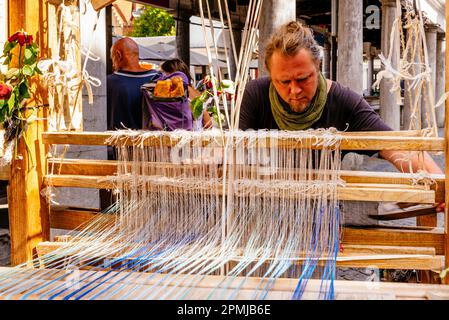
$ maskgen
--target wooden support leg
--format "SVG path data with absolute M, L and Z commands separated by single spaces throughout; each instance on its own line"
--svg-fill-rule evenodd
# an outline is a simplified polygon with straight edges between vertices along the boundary
M 33 124 L 27 131 L 27 138 L 30 143 L 33 160 L 29 156 L 25 144 L 22 138 L 19 144 L 18 151 L 18 158 L 13 160 L 11 168 L 11 175 L 10 184 L 8 189 L 9 219 L 11 239 L 11 265 L 17 265 L 35 258 L 35 249 L 37 244 L 43 241 L 49 240 L 49 209 L 45 202 L 41 197 L 40 193 L 43 180 L 43 168 L 45 168 L 45 153 L 39 137 L 42 132 L 42 125 L 43 119 Z M 34 161 L 34 165 L 30 162 Z
M 449 221 L 448 215 L 449 197 L 449 139 L 449 100 L 446 100 L 445 109 L 445 129 L 444 133 L 445 143 L 445 174 L 446 178 L 445 183 L 445 221 L 444 219 L 445 227 L 445 267 L 449 269 L 449 237 L 448 233 L 449 229 L 448 227 Z M 447 92 L 449 89 L 449 41 L 446 41 L 446 48 L 445 81 L 445 91 Z M 449 5 L 445 6 L 446 17 L 446 21 L 449 21 Z M 446 23 L 446 34 L 449 34 L 449 23 Z M 449 275 L 444 280 L 445 284 L 449 284 Z
M 49 239 L 49 211 L 47 205 L 41 199 L 40 193 L 46 166 L 46 150 L 41 138 L 42 132 L 46 129 L 44 120 L 38 120 L 28 126 L 26 135 L 30 151 L 26 147 L 23 136 L 17 148 L 17 158 L 13 159 L 11 167 L 11 175 L 8 195 L 11 244 L 11 264 L 16 265 L 28 261 L 34 257 L 36 245 L 40 242 Z M 41 57 L 47 55 L 47 34 L 43 24 L 47 19 L 47 5 L 46 0 L 9 0 L 8 10 L 9 35 L 22 29 L 33 36 L 41 49 Z M 26 107 L 33 107 L 40 106 L 38 118 L 43 119 L 45 115 L 42 107 L 46 102 L 46 91 L 40 85 L 38 79 L 32 79 L 31 84 L 31 96 Z

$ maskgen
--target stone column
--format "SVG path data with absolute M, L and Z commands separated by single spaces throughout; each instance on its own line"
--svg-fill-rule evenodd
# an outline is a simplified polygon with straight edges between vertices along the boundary
M 347 86 L 359 94 L 363 94 L 363 2 L 358 0 L 339 1 L 338 16 L 338 47 L 337 70 L 337 81 L 343 85 Z
M 445 33 L 438 33 L 437 36 L 436 59 L 436 94 L 435 98 L 437 102 L 442 96 L 445 92 L 445 58 L 446 48 Z M 437 123 L 439 128 L 444 128 L 445 112 L 444 104 L 436 110 Z
M 267 73 L 264 62 L 265 54 L 265 46 L 272 33 L 283 24 L 296 19 L 296 0 L 264 0 L 262 7 L 262 10 L 259 28 L 259 76 L 266 75 Z
M 182 60 L 189 66 L 190 64 L 190 20 L 191 14 L 180 14 L 177 21 L 176 28 L 176 42 L 177 56 Z
M 387 79 L 383 79 L 380 84 L 380 115 L 385 122 L 392 128 L 395 130 L 400 130 L 400 107 L 397 100 L 397 94 L 390 92 L 393 85 L 391 80 Z M 382 0 L 382 18 L 381 41 L 381 52 L 387 57 L 390 51 L 391 32 L 394 21 L 396 17 L 396 0 Z M 397 52 L 393 52 L 391 61 L 393 68 L 397 68 L 399 62 Z M 394 42 L 396 48 L 399 48 L 399 36 L 395 33 L 395 38 Z
M 421 111 L 422 119 L 422 127 L 425 128 L 433 125 L 433 118 L 431 114 L 428 114 L 427 110 L 429 110 L 429 105 L 435 102 L 436 78 L 436 62 L 437 40 L 437 26 L 433 24 L 427 24 L 425 27 L 425 32 L 426 42 L 428 57 L 428 61 L 431 71 L 431 82 L 426 84 L 423 88 L 422 99 L 422 113 Z
M 327 40 L 326 39 L 324 44 L 323 51 L 322 70 L 322 72 L 325 78 L 330 79 L 331 77 L 331 43 Z

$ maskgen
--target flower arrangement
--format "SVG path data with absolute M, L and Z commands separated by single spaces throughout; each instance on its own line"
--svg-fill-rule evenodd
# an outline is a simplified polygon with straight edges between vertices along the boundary
M 5 145 L 14 141 L 16 146 L 20 136 L 24 136 L 26 145 L 28 146 L 25 135 L 27 125 L 37 118 L 33 111 L 30 115 L 27 111 L 26 103 L 30 96 L 30 78 L 38 74 L 42 74 L 37 64 L 39 49 L 32 36 L 23 31 L 19 31 L 10 36 L 4 46 L 3 54 L 0 58 L 4 58 L 3 64 L 8 66 L 8 71 L 4 74 L 0 74 L 0 122 L 5 130 Z M 17 60 L 18 67 L 10 67 L 12 61 L 15 55 L 15 49 L 19 45 Z M 15 148 L 15 155 L 17 158 L 17 148 Z
M 193 115 L 194 119 L 198 119 L 201 115 L 205 109 L 212 114 L 212 116 L 217 123 L 219 115 L 223 121 L 224 119 L 223 115 L 219 111 L 218 107 L 213 102 L 213 87 L 212 78 L 208 75 L 199 83 L 198 88 L 203 93 L 191 101 Z M 219 97 L 223 94 L 226 94 L 227 101 L 231 101 L 235 97 L 235 92 L 234 83 L 230 80 L 222 80 L 217 86 L 217 93 Z M 214 79 L 216 84 L 218 81 Z

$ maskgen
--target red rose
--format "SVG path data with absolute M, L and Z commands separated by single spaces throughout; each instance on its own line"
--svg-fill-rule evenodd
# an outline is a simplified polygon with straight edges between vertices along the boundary
M 12 43 L 13 42 L 17 40 L 18 40 L 18 36 L 19 32 L 16 32 L 16 33 L 9 37 L 8 40 L 8 41 Z
M 33 39 L 32 35 L 28 35 L 27 33 L 23 32 L 17 32 L 11 36 L 8 40 L 10 42 L 18 41 L 18 42 L 20 46 L 27 45 L 31 45 L 33 41 Z
M 10 86 L 2 83 L 0 83 L 0 99 L 4 100 L 8 100 L 10 98 L 12 90 Z
M 31 45 L 33 42 L 33 36 L 32 35 L 28 35 L 26 43 L 27 45 Z
M 24 33 L 20 32 L 18 35 L 18 43 L 21 45 L 19 46 L 23 46 L 26 42 L 27 35 Z
M 203 82 L 206 88 L 207 89 L 211 89 L 213 86 L 210 76 L 205 76 L 204 80 Z

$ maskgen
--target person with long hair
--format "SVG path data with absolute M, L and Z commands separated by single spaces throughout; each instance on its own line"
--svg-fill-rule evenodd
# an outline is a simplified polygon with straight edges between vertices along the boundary
M 189 82 L 188 91 L 189 99 L 193 100 L 195 98 L 201 94 L 197 89 L 193 87 L 193 80 L 189 68 L 183 60 L 177 58 L 167 60 L 162 63 L 160 67 L 162 71 L 168 74 L 178 71 L 183 72 L 187 77 Z M 213 124 L 212 119 L 207 111 L 208 110 L 204 110 L 201 117 L 195 122 L 197 122 L 195 130 L 199 131 L 203 128 L 211 128 Z

